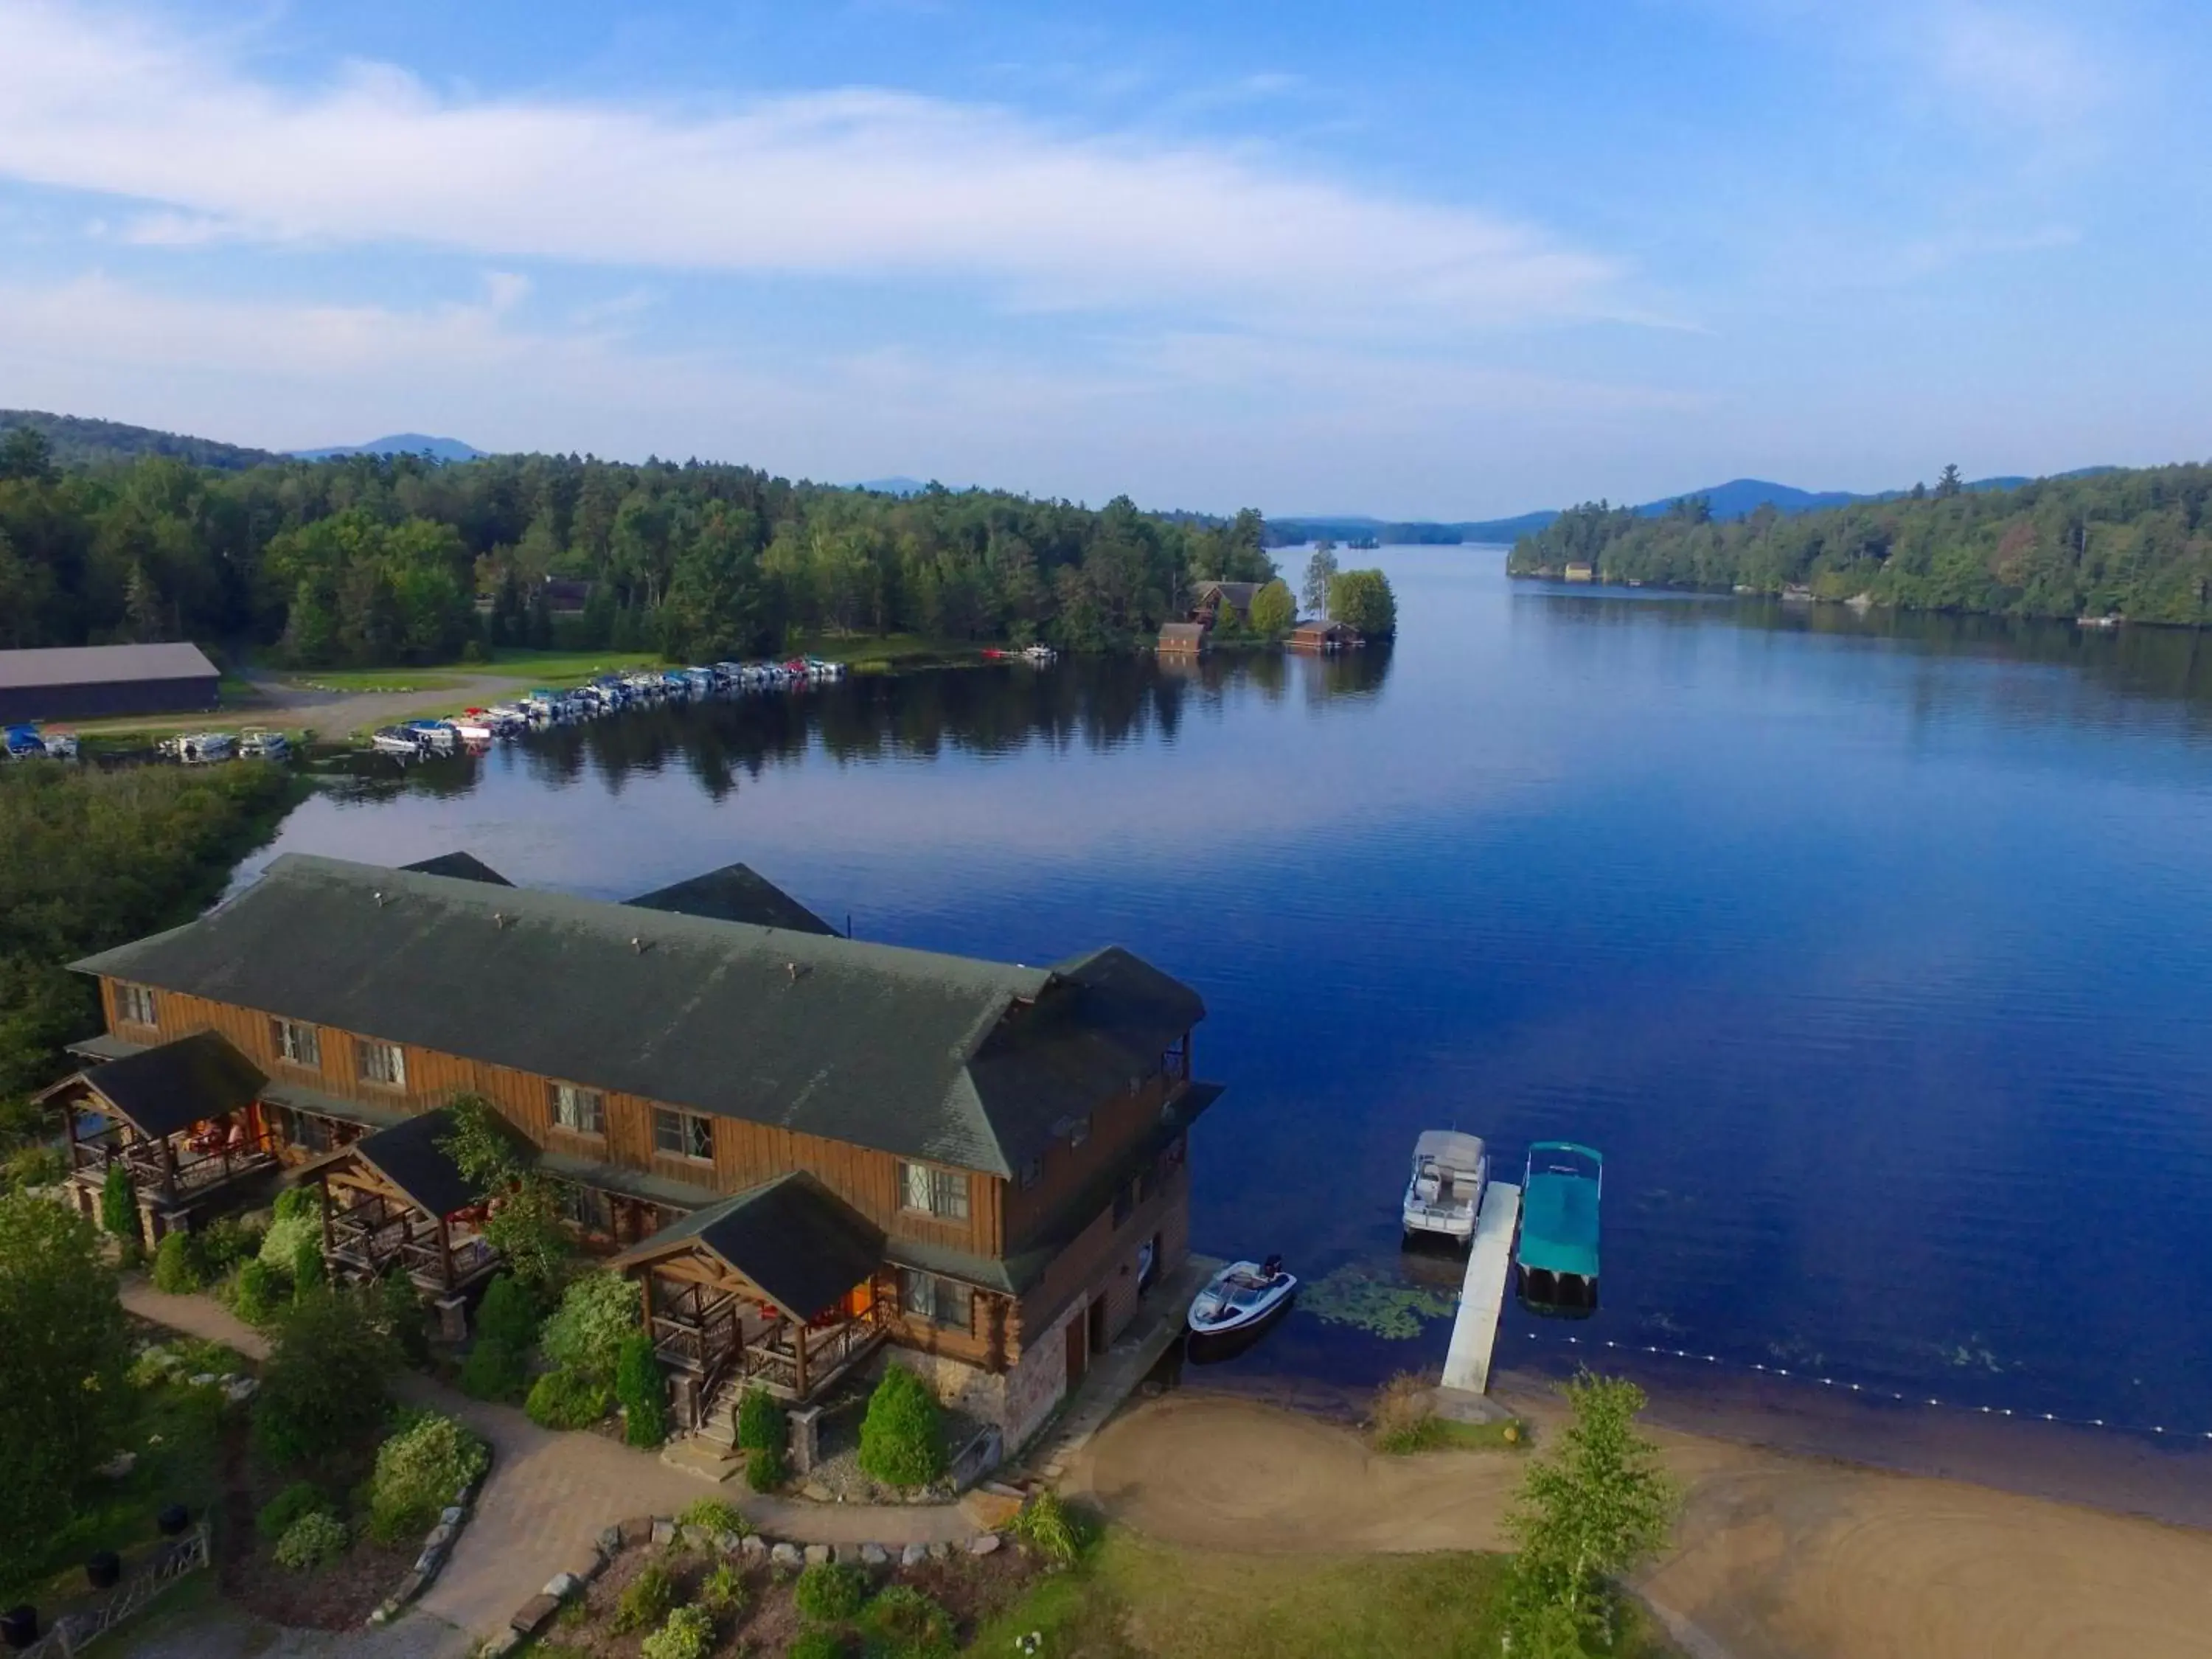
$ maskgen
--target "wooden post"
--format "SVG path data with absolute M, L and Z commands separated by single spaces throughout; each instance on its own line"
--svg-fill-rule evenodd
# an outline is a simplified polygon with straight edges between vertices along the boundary
M 641 1286 L 644 1330 L 650 1342 L 657 1348 L 654 1324 L 655 1316 L 654 1273 L 649 1264 L 641 1277 Z
M 334 1229 L 331 1197 L 328 1173 L 327 1169 L 318 1175 L 318 1184 L 319 1188 L 323 1243 L 326 1273 L 334 1274 L 336 1270 L 332 1258 L 334 1255 Z
M 164 1135 L 161 1141 L 164 1151 L 164 1163 L 166 1173 L 164 1196 L 173 1205 L 176 1200 L 176 1186 L 178 1171 L 173 1135 Z
M 436 1224 L 441 1264 L 442 1281 L 447 1295 L 451 1296 L 454 1291 L 454 1278 L 449 1224 L 447 1217 L 440 1216 Z
M 802 1402 L 807 1396 L 807 1347 L 805 1322 L 794 1318 L 791 1322 L 793 1328 L 796 1370 L 795 1394 Z

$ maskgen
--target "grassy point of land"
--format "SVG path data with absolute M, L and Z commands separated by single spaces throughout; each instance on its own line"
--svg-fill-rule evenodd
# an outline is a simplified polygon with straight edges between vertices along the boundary
M 1030 1631 L 1042 1634 L 1039 1653 L 1054 1659 L 1331 1659 L 1352 1653 L 1371 1659 L 1492 1659 L 1499 1650 L 1501 1600 L 1510 1565 L 1505 1556 L 1456 1553 L 1328 1556 L 1252 1554 L 1172 1548 L 1115 1528 L 1070 1571 L 1047 1578 L 1007 1612 L 977 1632 L 969 1651 L 1006 1655 Z M 1671 1650 L 1640 1628 L 1615 1650 L 1620 1659 L 1660 1659 Z

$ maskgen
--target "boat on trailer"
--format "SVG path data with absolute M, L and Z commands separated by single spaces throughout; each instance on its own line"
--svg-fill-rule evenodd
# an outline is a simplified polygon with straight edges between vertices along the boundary
M 1603 1159 L 1595 1149 L 1569 1141 L 1546 1141 L 1531 1146 L 1524 1177 L 1519 1236 L 1516 1257 L 1517 1286 L 1522 1301 L 1535 1310 L 1573 1316 L 1594 1312 L 1598 1300 L 1600 1218 Z
M 1187 1316 L 1188 1328 L 1195 1335 L 1213 1336 L 1248 1329 L 1261 1323 L 1287 1304 L 1297 1286 L 1297 1277 L 1282 1269 L 1280 1256 L 1272 1256 L 1263 1264 L 1243 1260 L 1229 1265 L 1216 1273 L 1194 1300 Z
M 1479 1136 L 1455 1130 L 1428 1130 L 1418 1136 L 1413 1156 L 1412 1170 L 1402 1206 L 1402 1230 L 1409 1243 L 1417 1233 L 1440 1236 L 1463 1245 L 1473 1238 L 1490 1165 L 1484 1141 Z

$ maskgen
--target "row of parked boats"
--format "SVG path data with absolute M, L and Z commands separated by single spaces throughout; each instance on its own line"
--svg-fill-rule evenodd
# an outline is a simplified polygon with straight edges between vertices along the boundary
M 610 673 L 569 690 L 540 688 L 514 702 L 471 709 L 449 719 L 413 720 L 378 729 L 370 740 L 374 750 L 404 758 L 422 758 L 483 747 L 538 729 L 590 720 L 628 709 L 805 687 L 842 678 L 844 665 L 816 657 L 779 662 L 719 662 L 712 665 Z
M 40 758 L 74 759 L 79 755 L 78 738 L 72 733 L 46 731 L 36 722 L 24 722 L 0 727 L 0 747 L 9 760 L 25 760 Z

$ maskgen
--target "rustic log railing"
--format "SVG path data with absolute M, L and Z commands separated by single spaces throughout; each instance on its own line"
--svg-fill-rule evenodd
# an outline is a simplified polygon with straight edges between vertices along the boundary
M 157 1193 L 169 1200 L 218 1187 L 235 1178 L 270 1168 L 276 1161 L 266 1134 L 249 1139 L 242 1146 L 196 1152 L 187 1146 L 175 1153 L 173 1170 L 170 1152 L 161 1140 L 110 1141 L 100 1136 L 71 1144 L 73 1170 L 82 1175 L 104 1181 L 108 1168 L 120 1161 L 136 1191 Z
M 70 1659 L 101 1636 L 142 1610 L 173 1583 L 210 1563 L 209 1532 L 204 1522 L 185 1537 L 155 1557 L 143 1571 L 125 1581 L 104 1601 L 93 1608 L 62 1614 L 45 1634 L 21 1651 L 21 1659 Z

